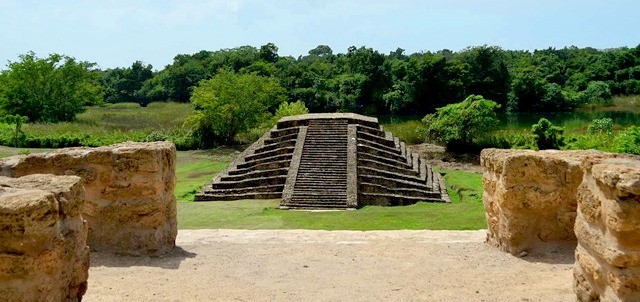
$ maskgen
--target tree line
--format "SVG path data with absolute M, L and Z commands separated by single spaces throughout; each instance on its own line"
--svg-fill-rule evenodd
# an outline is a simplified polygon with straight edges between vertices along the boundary
M 258 48 L 246 46 L 236 48 L 177 55 L 171 64 L 157 72 L 152 71 L 152 66 L 138 61 L 127 68 L 108 69 L 103 72 L 106 102 L 138 102 L 143 106 L 149 102 L 164 101 L 188 102 L 193 88 L 199 81 L 209 79 L 224 69 L 239 73 L 250 73 L 276 79 L 285 90 L 288 101 L 303 101 L 311 112 L 326 112 L 345 111 L 376 115 L 425 115 L 444 105 L 459 102 L 472 93 L 496 101 L 504 111 L 521 112 L 560 111 L 573 109 L 587 104 L 607 105 L 613 95 L 629 95 L 640 94 L 640 45 L 634 48 L 597 49 L 571 47 L 530 51 L 504 50 L 495 46 L 470 47 L 458 52 L 447 50 L 406 54 L 402 48 L 386 54 L 364 47 L 350 47 L 346 53 L 335 53 L 329 46 L 321 45 L 309 51 L 307 55 L 297 57 L 279 56 L 277 45 L 269 43 Z
M 445 50 L 407 54 L 400 48 L 387 54 L 365 47 L 349 47 L 345 53 L 335 53 L 328 45 L 321 45 L 296 58 L 289 56 L 280 56 L 276 45 L 269 43 L 260 47 L 244 46 L 235 48 L 176 55 L 171 64 L 158 71 L 141 61 L 136 61 L 129 67 L 101 70 L 93 63 L 77 61 L 71 57 L 55 54 L 41 59 L 31 52 L 20 56 L 18 61 L 10 62 L 0 76 L 0 113 L 26 116 L 31 121 L 52 122 L 70 120 L 87 105 L 106 103 L 135 102 L 145 107 L 148 103 L 165 101 L 190 102 L 199 83 L 216 77 L 231 74 L 256 76 L 269 82 L 268 88 L 278 90 L 277 97 L 291 103 L 301 100 L 310 112 L 353 112 L 371 115 L 402 115 L 423 116 L 445 105 L 459 102 L 470 95 L 480 95 L 499 104 L 501 111 L 524 112 L 563 111 L 586 105 L 607 105 L 613 95 L 640 95 L 640 46 L 600 50 L 592 48 L 567 47 L 560 49 L 551 48 L 531 51 L 505 50 L 495 46 L 476 46 L 457 51 Z M 272 114 L 279 104 L 268 104 Z

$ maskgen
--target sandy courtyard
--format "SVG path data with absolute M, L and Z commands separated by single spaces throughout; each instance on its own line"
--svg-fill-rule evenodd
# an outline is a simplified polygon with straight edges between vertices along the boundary
M 176 243 L 179 248 L 171 255 L 161 258 L 117 257 L 101 253 L 93 253 L 89 279 L 89 289 L 83 301 L 528 301 L 576 301 L 571 286 L 572 278 L 573 250 L 570 246 L 554 248 L 543 254 L 531 254 L 520 259 L 483 244 L 486 231 L 368 231 L 246 230 L 180 230 Z

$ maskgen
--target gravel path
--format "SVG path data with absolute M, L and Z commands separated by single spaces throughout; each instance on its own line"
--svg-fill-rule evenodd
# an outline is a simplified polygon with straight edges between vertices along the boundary
M 176 242 L 179 247 L 173 254 L 162 258 L 153 258 L 117 256 L 101 253 L 93 253 L 86 301 L 510 301 L 576 301 L 571 286 L 572 280 L 573 246 L 557 247 L 542 254 L 532 254 L 520 259 L 484 244 L 485 231 L 367 231 L 249 230 L 180 230 Z

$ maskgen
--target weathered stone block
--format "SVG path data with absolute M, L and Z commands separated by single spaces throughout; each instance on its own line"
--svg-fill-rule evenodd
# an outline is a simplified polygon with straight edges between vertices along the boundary
M 640 301 L 640 159 L 632 157 L 624 158 L 596 159 L 588 158 L 583 163 L 584 177 L 578 197 L 578 208 L 575 228 L 578 244 L 574 269 L 574 289 L 579 301 Z
M 175 185 L 175 146 L 170 142 L 136 143 L 129 142 L 100 148 L 74 148 L 60 149 L 53 152 L 12 157 L 0 161 L 0 173 L 6 176 L 15 177 L 38 173 L 46 173 L 58 175 L 76 175 L 82 178 L 85 190 L 86 202 L 82 209 L 83 216 L 89 223 L 88 244 L 94 250 L 139 255 L 151 255 L 162 254 L 171 250 L 175 245 L 175 238 L 177 234 L 176 203 L 173 192 Z
M 12 178 L 0 177 L 0 243 L 0 300 L 7 301 L 79 301 L 86 291 L 89 265 L 89 250 L 86 243 L 87 235 L 87 224 L 82 218 L 79 210 L 84 202 L 84 194 L 80 178 L 73 176 L 31 175 L 20 178 Z
M 515 255 L 534 248 L 541 242 L 576 241 L 573 229 L 576 213 L 576 199 L 578 188 L 582 180 L 581 161 L 588 157 L 601 158 L 615 155 L 593 151 L 561 151 L 549 150 L 543 151 L 486 149 L 481 152 L 481 163 L 484 169 L 483 178 L 484 191 L 483 200 L 488 226 L 487 242 Z

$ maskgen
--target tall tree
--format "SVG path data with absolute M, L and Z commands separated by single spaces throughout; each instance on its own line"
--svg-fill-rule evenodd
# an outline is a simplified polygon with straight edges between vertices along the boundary
M 227 69 L 222 69 L 211 79 L 201 81 L 193 90 L 191 101 L 194 111 L 187 121 L 194 131 L 194 135 L 202 145 L 200 147 L 209 147 L 219 144 L 227 144 L 233 142 L 236 134 L 256 126 L 260 123 L 269 118 L 272 114 L 285 99 L 285 91 L 274 78 L 263 77 L 253 74 L 239 74 Z
M 103 89 L 98 83 L 99 74 L 93 69 L 96 64 L 87 62 L 77 62 L 74 58 L 53 53 L 46 58 L 38 58 L 33 51 L 20 56 L 20 60 L 16 62 L 9 62 L 7 70 L 3 71 L 0 77 L 0 106 L 7 114 L 15 114 L 27 117 L 31 122 L 54 122 L 75 120 L 76 114 L 84 111 L 86 105 L 99 104 L 102 100 Z
M 468 93 L 472 94 L 481 95 L 496 102 L 501 105 L 506 106 L 510 83 L 510 75 L 505 61 L 504 52 L 498 47 L 491 47 L 487 45 L 468 49 L 459 55 L 462 60 L 469 65 Z
M 142 106 L 146 106 L 149 101 L 145 93 L 141 89 L 146 81 L 153 77 L 154 74 L 151 65 L 146 65 L 140 61 L 135 61 L 130 68 L 121 68 L 109 69 L 105 71 L 101 82 L 105 88 L 104 101 L 109 103 L 132 102 L 138 103 Z

